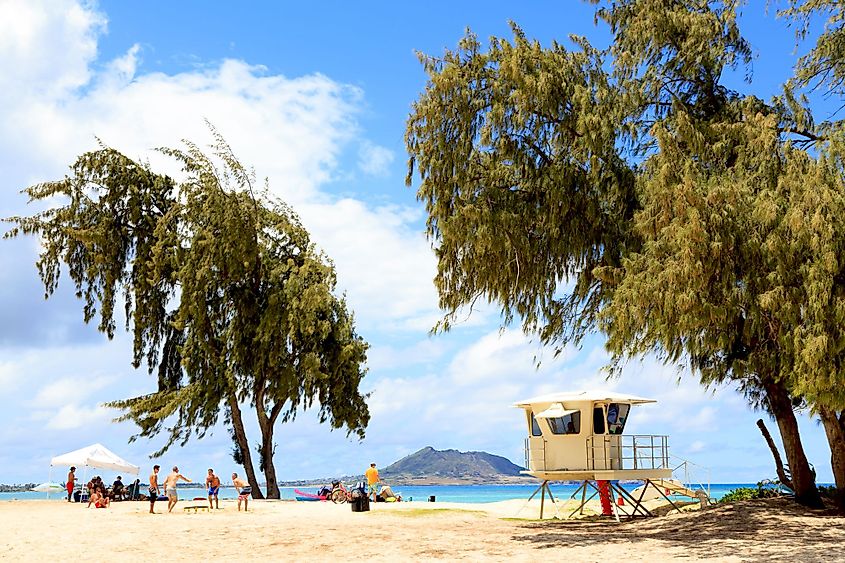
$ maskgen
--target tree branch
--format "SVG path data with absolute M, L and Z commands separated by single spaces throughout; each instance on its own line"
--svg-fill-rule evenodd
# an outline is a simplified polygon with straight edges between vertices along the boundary
M 791 489 L 793 489 L 792 481 L 787 474 L 778 450 L 762 419 L 758 419 L 757 424 L 772 453 L 775 462 L 777 474 L 782 484 Z

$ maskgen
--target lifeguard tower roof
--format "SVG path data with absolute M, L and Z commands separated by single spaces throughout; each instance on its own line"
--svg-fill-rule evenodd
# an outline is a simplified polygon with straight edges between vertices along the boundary
M 525 408 L 538 403 L 551 403 L 578 402 L 587 401 L 592 402 L 605 401 L 609 403 L 618 402 L 622 402 L 632 404 L 637 404 L 656 403 L 656 400 L 613 391 L 599 390 L 588 390 L 586 391 L 553 393 L 534 397 L 517 402 L 512 405 L 515 407 Z

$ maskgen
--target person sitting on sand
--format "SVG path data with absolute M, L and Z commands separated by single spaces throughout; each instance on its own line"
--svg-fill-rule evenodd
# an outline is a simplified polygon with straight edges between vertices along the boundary
M 108 508 L 110 502 L 109 498 L 100 492 L 101 489 L 95 488 L 89 499 L 87 507 L 88 509 L 93 503 L 96 508 Z
M 71 502 L 75 484 L 76 479 L 75 474 L 76 466 L 71 466 L 67 477 L 66 487 L 68 494 L 67 501 Z
M 393 492 L 390 485 L 384 485 L 381 489 L 376 500 L 386 502 L 396 502 L 401 501 L 401 496 L 397 497 Z
M 218 495 L 220 484 L 220 478 L 214 474 L 213 469 L 209 468 L 208 471 L 208 475 L 206 479 L 206 483 L 209 503 L 209 508 L 212 509 L 216 507 L 212 505 L 212 498 L 214 499 L 217 509 L 219 509 L 219 500 Z
M 178 467 L 174 466 L 171 473 L 166 477 L 164 484 L 165 491 L 168 497 L 168 512 L 171 512 L 173 507 L 175 506 L 178 501 L 177 490 L 176 486 L 178 481 L 182 480 L 186 482 L 190 482 L 190 480 L 179 473 Z
M 237 476 L 237 472 L 232 474 L 233 485 L 236 489 L 238 493 L 238 511 L 240 511 L 242 500 L 244 504 L 244 511 L 248 511 L 248 501 L 251 494 L 251 487 L 245 482 Z

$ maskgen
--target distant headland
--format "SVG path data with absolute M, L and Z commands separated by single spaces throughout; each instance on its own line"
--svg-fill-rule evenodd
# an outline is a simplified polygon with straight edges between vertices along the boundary
M 381 477 L 394 485 L 447 485 L 486 484 L 518 484 L 534 482 L 533 478 L 519 474 L 524 469 L 506 458 L 485 452 L 476 451 L 462 452 L 453 449 L 439 450 L 427 446 L 387 466 L 379 471 Z M 293 486 L 325 483 L 332 478 L 316 479 L 280 482 L 280 486 Z M 338 477 L 343 481 L 352 482 L 363 480 L 363 474 Z

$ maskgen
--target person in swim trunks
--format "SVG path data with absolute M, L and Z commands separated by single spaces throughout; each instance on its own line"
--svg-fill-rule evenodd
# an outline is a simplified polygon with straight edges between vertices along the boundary
M 244 504 L 244 511 L 248 511 L 248 501 L 251 495 L 251 486 L 238 477 L 236 473 L 232 473 L 232 477 L 234 486 L 238 493 L 238 511 L 240 511 L 242 500 Z
M 96 508 L 108 508 L 110 502 L 109 498 L 101 493 L 99 489 L 95 489 L 90 497 L 87 507 L 88 509 L 93 503 Z
M 153 465 L 153 471 L 150 475 L 149 480 L 149 489 L 148 489 L 150 504 L 150 513 L 154 515 L 154 505 L 158 497 L 159 493 L 159 487 L 157 479 L 157 476 L 160 469 L 160 465 Z
M 367 479 L 368 483 L 368 494 L 371 495 L 374 503 L 377 501 L 378 487 L 380 480 L 379 474 L 376 468 L 376 463 L 371 463 L 369 468 L 365 471 L 365 475 Z
M 67 498 L 68 502 L 71 502 L 75 484 L 76 479 L 75 474 L 76 466 L 71 466 L 67 478 L 66 485 L 66 489 L 68 494 Z
M 182 480 L 186 482 L 190 482 L 190 480 L 179 473 L 178 467 L 174 466 L 171 473 L 167 477 L 164 484 L 165 492 L 168 497 L 168 512 L 171 512 L 173 507 L 175 506 L 178 500 L 176 485 L 179 480 Z
M 219 509 L 219 502 L 218 495 L 220 484 L 220 478 L 214 474 L 213 469 L 209 468 L 208 471 L 208 475 L 206 479 L 206 484 L 208 491 L 209 508 L 211 509 L 215 508 Z M 216 506 L 216 507 L 212 505 L 212 497 Z

